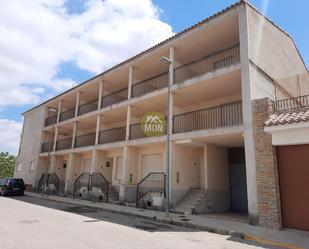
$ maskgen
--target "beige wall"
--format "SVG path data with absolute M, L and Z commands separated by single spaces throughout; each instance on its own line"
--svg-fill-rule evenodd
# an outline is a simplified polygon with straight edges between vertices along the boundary
M 20 147 L 20 152 L 17 159 L 17 164 L 20 163 L 22 164 L 22 170 L 17 172 L 15 168 L 14 177 L 18 177 L 23 178 L 26 184 L 34 185 L 36 176 L 36 171 L 38 168 L 38 154 L 40 153 L 41 145 L 42 127 L 43 129 L 44 119 L 45 107 L 39 107 L 29 112 L 24 115 L 23 131 L 22 131 Z M 34 171 L 29 171 L 30 163 L 34 161 L 35 168 L 34 166 Z

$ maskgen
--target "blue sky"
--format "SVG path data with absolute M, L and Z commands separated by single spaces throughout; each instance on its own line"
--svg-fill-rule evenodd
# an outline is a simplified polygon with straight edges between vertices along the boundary
M 6 40 L 0 42 L 0 141 L 11 140 L 16 142 L 7 150 L 16 152 L 18 136 L 14 134 L 20 132 L 22 119 L 21 113 L 47 99 L 65 90 L 90 78 L 121 61 L 198 22 L 236 2 L 235 0 L 194 0 L 190 1 L 174 0 L 153 0 L 107 1 L 93 0 L 48 0 L 31 2 L 20 0 L 13 1 L 5 0 L 0 11 L 0 27 L 5 33 Z M 309 29 L 308 0 L 287 1 L 275 0 L 252 0 L 250 2 L 293 37 L 307 65 L 309 65 L 309 47 L 308 43 Z M 15 133 L 8 136 L 4 130 L 9 124 L 15 129 Z M 129 23 L 133 21 L 139 20 L 139 25 Z M 0 151 L 8 148 L 0 144 Z M 155 14 L 159 11 L 160 15 Z

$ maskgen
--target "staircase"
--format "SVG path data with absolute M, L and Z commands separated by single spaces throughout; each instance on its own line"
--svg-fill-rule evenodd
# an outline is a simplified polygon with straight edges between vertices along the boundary
M 117 203 L 119 199 L 119 194 L 118 190 L 114 187 L 115 186 L 109 185 L 109 191 L 108 195 L 109 201 L 107 202 L 112 203 Z
M 184 214 L 189 214 L 196 213 L 196 211 L 195 209 L 202 203 L 206 201 L 206 193 L 204 189 L 195 188 L 191 188 L 178 203 L 176 206 L 173 210 L 174 212 Z

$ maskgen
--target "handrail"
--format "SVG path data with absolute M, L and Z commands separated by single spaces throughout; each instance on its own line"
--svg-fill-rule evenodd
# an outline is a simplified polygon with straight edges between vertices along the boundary
M 41 144 L 41 153 L 48 152 L 48 151 L 52 151 L 53 149 L 54 141 L 48 141 L 50 142 L 45 142 Z
M 90 133 L 81 135 L 75 137 L 75 144 L 74 146 L 75 148 L 89 146 L 95 145 L 95 139 L 96 133 Z
M 56 151 L 60 150 L 69 149 L 71 148 L 72 142 L 72 137 L 68 137 L 70 138 L 65 138 L 57 140 L 56 143 Z
M 60 122 L 63 121 L 68 120 L 75 117 L 75 108 L 74 108 L 67 110 L 60 113 Z
M 80 183 L 83 177 L 86 177 L 86 183 L 88 192 L 90 189 L 90 175 L 91 177 L 90 173 L 86 172 L 82 173 L 81 173 L 74 182 L 73 191 L 73 197 L 77 198 L 76 197 L 77 192 L 82 186 L 83 188 L 83 183 Z
M 91 101 L 90 101 L 86 103 L 82 104 L 78 106 L 78 116 L 94 111 L 98 109 L 98 99 L 96 99 Z
M 101 109 L 102 108 L 118 103 L 119 103 L 128 99 L 128 87 L 121 89 L 112 93 L 106 95 L 102 97 Z M 125 96 L 122 96 L 118 94 L 123 92 L 126 93 Z M 112 98 L 113 96 L 117 97 L 113 99 Z
M 51 116 L 50 116 L 45 119 L 45 124 L 44 122 L 45 127 L 56 123 L 57 121 L 57 115 L 53 115 Z
M 105 130 L 100 131 L 99 134 L 99 144 L 104 144 L 108 143 L 117 142 L 125 140 L 126 132 L 126 127 L 124 126 L 121 127 L 113 128 Z
M 277 111 L 291 110 L 294 109 L 308 107 L 309 105 L 309 95 L 301 95 L 303 96 L 298 96 L 296 97 L 283 99 L 275 101 L 274 108 Z

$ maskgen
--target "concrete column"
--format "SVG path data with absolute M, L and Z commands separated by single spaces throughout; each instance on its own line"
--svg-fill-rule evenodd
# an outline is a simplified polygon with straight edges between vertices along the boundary
M 96 150 L 93 150 L 92 154 L 92 158 L 91 167 L 90 174 L 91 174 L 97 171 L 97 167 L 98 153 L 100 153 Z
M 75 117 L 79 116 L 78 115 L 78 110 L 80 103 L 80 91 L 78 91 L 76 97 L 75 113 Z
M 69 154 L 69 159 L 66 170 L 65 175 L 65 194 L 68 195 L 72 195 L 73 193 L 74 184 L 73 181 L 73 176 L 75 160 L 75 155 L 72 153 Z
M 99 85 L 99 90 L 98 105 L 98 110 L 101 109 L 102 103 L 102 99 L 104 91 L 104 84 L 102 80 L 100 80 Z
M 173 85 L 174 80 L 174 76 L 175 60 L 175 51 L 174 47 L 170 47 L 170 52 L 169 50 L 170 55 L 168 56 L 171 58 L 169 58 L 172 62 L 169 67 L 169 81 L 170 85 Z
M 96 134 L 95 141 L 95 145 L 98 145 L 99 141 L 99 136 L 101 124 L 101 115 L 99 114 L 97 115 L 96 128 Z
M 249 44 L 247 12 L 245 11 L 241 11 L 239 17 L 240 48 L 241 62 L 242 67 L 241 72 L 242 105 L 243 111 L 244 140 L 245 148 L 246 166 L 247 188 L 248 205 L 249 221 L 250 224 L 257 224 L 259 219 L 258 203 L 257 186 L 256 169 L 255 154 L 255 148 L 253 132 L 253 124 L 252 101 L 252 96 L 250 66 L 249 57 L 250 59 L 249 48 Z
M 128 88 L 128 99 L 131 99 L 132 88 L 134 76 L 133 72 L 133 68 L 131 65 L 129 68 L 129 73 Z
M 130 132 L 131 116 L 131 109 L 132 109 L 131 105 L 128 105 L 127 109 L 127 113 L 126 128 L 126 140 L 128 141 L 130 136 Z
M 122 175 L 122 179 L 119 188 L 119 199 L 120 203 L 124 203 L 127 200 L 126 195 L 126 188 L 128 183 L 129 171 L 129 148 L 128 146 L 124 146 L 123 151 L 123 160 Z
M 55 128 L 54 141 L 53 139 L 54 142 L 53 147 L 53 151 L 56 151 L 56 147 L 58 136 L 58 127 Z
M 60 116 L 62 109 L 62 100 L 59 100 L 58 102 L 58 106 L 57 119 L 57 123 L 61 122 L 60 121 Z
M 75 140 L 77 133 L 77 122 L 74 122 L 73 127 L 72 142 L 71 148 L 74 148 L 75 144 Z

